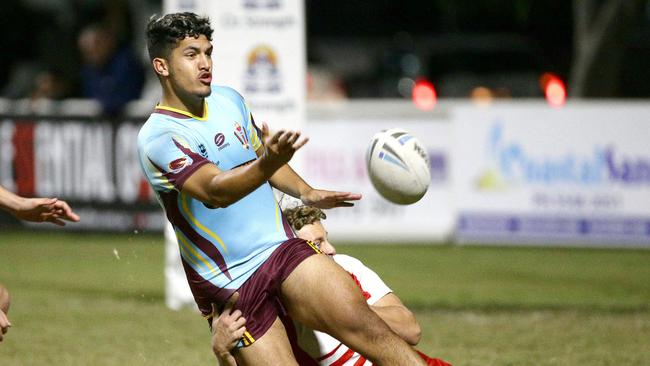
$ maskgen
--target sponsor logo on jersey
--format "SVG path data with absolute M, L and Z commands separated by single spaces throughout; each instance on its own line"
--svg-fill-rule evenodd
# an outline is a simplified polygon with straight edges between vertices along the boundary
M 249 143 L 248 138 L 244 130 L 241 125 L 237 122 L 235 122 L 235 125 L 234 134 L 239 141 L 240 141 L 242 145 L 245 149 L 249 149 Z
M 231 145 L 227 142 L 225 142 L 225 137 L 223 133 L 217 133 L 214 138 L 215 145 L 216 145 L 219 151 L 220 151 L 225 148 L 230 146 Z
M 191 163 L 188 157 L 181 157 L 169 163 L 169 167 L 168 165 L 170 171 L 175 173 L 180 171 L 190 164 Z
M 204 144 L 200 144 L 199 147 L 199 153 L 202 157 L 207 158 L 208 156 L 207 150 Z
M 219 133 L 214 137 L 214 141 L 217 146 L 217 147 L 221 147 L 225 141 L 225 137 L 223 133 Z

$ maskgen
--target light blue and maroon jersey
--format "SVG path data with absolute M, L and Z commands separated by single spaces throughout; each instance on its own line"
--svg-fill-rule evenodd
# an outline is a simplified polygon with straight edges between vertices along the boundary
M 293 236 L 292 232 L 282 215 L 269 183 L 267 182 L 240 200 L 225 208 L 214 208 L 189 196 L 182 188 L 184 183 L 197 169 L 205 164 L 214 164 L 224 172 L 257 159 L 256 150 L 262 145 L 248 109 L 242 97 L 232 88 L 213 86 L 211 95 L 205 101 L 203 117 L 194 116 L 186 112 L 166 107 L 158 106 L 141 129 L 138 136 L 138 150 L 141 167 L 174 228 L 187 278 L 195 299 L 203 314 L 211 313 L 211 303 L 222 303 L 249 278 L 282 242 Z

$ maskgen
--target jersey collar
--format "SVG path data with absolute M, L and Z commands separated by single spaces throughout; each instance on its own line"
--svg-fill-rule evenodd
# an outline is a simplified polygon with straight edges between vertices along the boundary
M 207 103 L 204 99 L 204 110 L 203 117 L 196 116 L 191 113 L 190 112 L 175 108 L 158 104 L 155 108 L 155 112 L 171 116 L 177 118 L 190 118 L 195 119 L 201 121 L 208 121 L 208 112 Z

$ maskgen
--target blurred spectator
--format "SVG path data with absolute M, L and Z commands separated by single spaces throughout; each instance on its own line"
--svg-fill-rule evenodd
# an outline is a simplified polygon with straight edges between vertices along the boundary
M 33 93 L 36 76 L 45 70 L 56 71 L 57 78 L 61 80 L 66 79 L 70 75 L 76 74 L 77 66 L 75 58 L 76 51 L 73 34 L 66 19 L 59 16 L 49 7 L 40 2 L 13 0 L 3 0 L 0 6 L 0 31 L 3 36 L 0 39 L 0 48 L 3 53 L 0 59 L 0 91 L 2 97 L 14 99 L 30 98 Z M 72 84 L 75 80 L 66 80 L 66 84 Z M 65 93 L 73 92 L 70 87 Z M 59 94 L 58 98 L 68 96 Z
M 143 66 L 127 43 L 119 43 L 118 38 L 110 26 L 106 26 L 102 24 L 91 24 L 82 30 L 78 39 L 78 44 L 82 59 L 81 80 L 83 97 L 96 99 L 101 103 L 104 113 L 111 115 L 119 113 L 126 103 L 140 97 L 144 82 L 144 73 Z
M 45 99 L 50 99 L 57 100 L 62 99 L 69 95 L 70 89 L 71 87 L 69 81 L 64 78 L 61 74 L 55 71 L 47 70 L 38 73 L 35 78 L 33 88 L 30 97 L 32 100 Z

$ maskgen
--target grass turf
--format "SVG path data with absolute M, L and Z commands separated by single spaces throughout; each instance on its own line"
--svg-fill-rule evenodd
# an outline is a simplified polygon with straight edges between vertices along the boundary
M 650 338 L 650 251 L 628 250 L 430 246 L 367 246 L 339 245 L 339 251 L 359 258 L 376 271 L 415 313 L 423 329 L 423 337 L 418 349 L 448 360 L 455 365 L 650 365 L 650 352 L 645 341 Z M 59 232 L 2 232 L 0 236 L 0 282 L 8 287 L 13 297 L 10 316 L 13 326 L 0 346 L 0 365 L 205 365 L 216 364 L 210 352 L 207 324 L 201 317 L 189 311 L 174 312 L 166 309 L 163 300 L 163 245 L 161 236 L 137 234 L 123 235 L 79 234 Z

